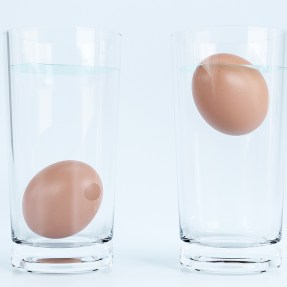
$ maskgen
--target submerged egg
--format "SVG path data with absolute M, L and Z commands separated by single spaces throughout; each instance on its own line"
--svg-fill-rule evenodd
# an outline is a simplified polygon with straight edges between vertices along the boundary
M 25 191 L 22 204 L 24 217 L 27 224 L 32 231 L 44 237 L 51 238 L 62 238 L 74 235 L 84 229 L 92 220 L 96 214 L 100 206 L 102 199 L 102 185 L 100 177 L 94 169 L 85 163 L 71 160 L 68 160 L 55 163 L 47 167 L 42 170 L 32 178 Z
M 250 62 L 238 56 L 230 54 L 215 54 L 203 60 L 199 66 L 195 70 L 192 81 L 192 92 L 195 104 L 198 110 L 202 116 L 212 127 L 221 132 L 230 135 L 243 135 L 251 132 L 257 128 L 262 123 L 266 116 L 268 109 L 268 88 L 264 78 L 260 72 L 251 66 Z

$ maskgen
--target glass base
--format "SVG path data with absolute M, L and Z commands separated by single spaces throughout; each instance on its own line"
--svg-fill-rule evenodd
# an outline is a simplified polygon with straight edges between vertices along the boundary
M 44 273 L 78 273 L 96 271 L 112 266 L 113 258 L 112 241 L 102 243 L 97 243 L 89 246 L 68 248 L 47 248 L 30 246 L 13 243 L 12 256 L 12 266 L 20 270 L 31 272 Z
M 181 249 L 180 262 L 183 266 L 188 268 L 189 270 L 223 274 L 245 274 L 260 273 L 275 269 L 281 266 L 281 252 L 278 244 L 266 245 L 251 247 L 236 248 L 232 247 L 225 248 L 208 246 L 197 243 L 187 243 L 183 242 Z

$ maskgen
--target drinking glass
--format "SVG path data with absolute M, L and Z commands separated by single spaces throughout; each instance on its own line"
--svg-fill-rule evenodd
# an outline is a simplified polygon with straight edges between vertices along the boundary
M 12 265 L 16 268 L 32 272 L 67 273 L 90 271 L 106 268 L 112 264 L 113 253 L 112 248 L 114 203 L 116 166 L 119 77 L 120 69 L 120 41 L 121 35 L 115 32 L 86 27 L 76 27 L 36 28 L 15 29 L 5 32 L 7 73 L 10 137 L 10 185 L 11 221 L 13 248 L 12 253 Z
M 180 263 L 192 270 L 220 273 L 240 274 L 262 272 L 279 267 L 281 262 L 280 248 L 283 196 L 284 167 L 286 146 L 284 142 L 285 133 L 283 117 L 286 112 L 286 102 L 283 94 L 284 72 L 285 62 L 284 58 L 285 34 L 284 30 L 260 27 L 222 26 L 174 33 L 172 37 L 173 51 L 174 88 L 178 181 L 180 232 L 181 245 Z M 219 85 L 229 85 L 232 77 L 236 75 L 238 81 L 244 81 L 245 73 L 251 72 L 264 80 L 268 90 L 267 113 L 261 124 L 245 133 L 225 132 L 214 126 L 224 113 L 235 114 L 241 113 L 240 107 L 233 107 L 232 112 L 221 107 L 222 96 L 231 98 L 231 94 L 222 95 Z M 213 68 L 221 71 L 232 68 L 232 72 L 216 87 L 209 72 Z M 242 57 L 246 63 L 211 63 L 209 56 L 218 57 Z M 208 102 L 212 96 L 212 104 L 204 111 L 199 108 L 198 103 L 204 95 Z M 209 80 L 213 86 L 207 94 L 208 85 L 198 85 L 192 81 L 195 76 L 194 81 Z M 207 70 L 206 75 L 196 75 L 198 67 Z M 216 106 L 220 111 L 217 117 L 209 113 Z M 256 82 L 247 87 L 247 91 L 254 88 Z M 239 116 L 244 120 L 247 116 L 243 113 Z M 255 109 L 263 103 L 261 99 Z M 226 120 L 227 127 L 232 123 Z M 211 92 L 216 88 L 219 92 Z M 193 84 L 198 90 L 192 89 Z

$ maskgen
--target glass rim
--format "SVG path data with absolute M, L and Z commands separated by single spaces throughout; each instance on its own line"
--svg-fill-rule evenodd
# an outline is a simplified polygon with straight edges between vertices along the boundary
M 95 26 L 76 25 L 64 26 L 66 25 L 61 26 L 45 25 L 41 26 L 24 26 L 14 27 L 7 29 L 3 31 L 3 34 L 24 33 L 28 31 L 38 31 L 43 32 L 51 30 L 53 30 L 57 31 L 57 29 L 64 30 L 75 30 L 80 29 L 93 31 L 98 33 L 102 35 L 110 35 L 111 37 L 118 38 L 122 38 L 122 34 L 119 32 L 115 30 L 106 29 Z
M 216 25 L 210 26 L 206 25 L 208 26 L 200 26 L 192 29 L 188 29 L 178 30 L 171 33 L 171 38 L 173 38 L 177 36 L 184 35 L 193 34 L 205 31 L 217 29 L 258 29 L 276 32 L 279 33 L 285 34 L 287 30 L 283 28 L 281 28 L 270 26 L 250 25 Z

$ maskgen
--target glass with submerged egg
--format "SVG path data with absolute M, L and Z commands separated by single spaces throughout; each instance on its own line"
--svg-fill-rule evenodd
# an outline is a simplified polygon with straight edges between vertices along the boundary
M 34 272 L 59 273 L 69 273 L 99 270 L 111 266 L 113 255 L 112 248 L 117 139 L 118 103 L 120 60 L 120 34 L 115 32 L 83 27 L 67 28 L 32 28 L 11 30 L 5 33 L 6 46 L 5 57 L 7 65 L 8 106 L 10 119 L 10 182 L 11 222 L 13 246 L 12 255 L 12 265 L 18 269 Z
M 250 27 L 224 26 L 198 29 L 199 30 L 175 33 L 172 38 L 173 54 L 174 87 L 179 205 L 180 233 L 181 243 L 180 263 L 191 270 L 232 274 L 239 274 L 263 272 L 279 267 L 281 263 L 280 247 L 282 214 L 285 153 L 284 148 L 285 144 L 284 117 L 286 110 L 286 102 L 283 93 L 285 58 L 284 60 L 285 34 L 284 30 L 259 27 Z

